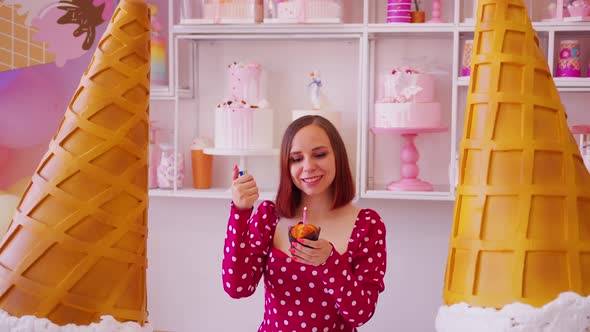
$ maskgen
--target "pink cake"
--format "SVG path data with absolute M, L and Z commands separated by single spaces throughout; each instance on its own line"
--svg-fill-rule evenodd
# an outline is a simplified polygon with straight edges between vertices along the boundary
M 341 0 L 277 0 L 277 17 L 276 22 L 295 23 L 342 23 L 343 8 Z M 272 22 L 272 18 L 268 20 L 264 22 Z
M 234 62 L 227 67 L 227 88 L 229 97 L 226 101 L 218 105 L 215 111 L 215 149 L 240 150 L 256 150 L 273 148 L 273 110 L 267 107 L 267 101 L 259 100 L 259 87 L 261 67 L 257 64 L 245 64 Z
M 263 0 L 202 0 L 203 2 L 202 6 L 203 18 L 213 20 L 214 23 L 249 23 L 262 22 L 263 16 Z
M 234 62 L 228 66 L 227 73 L 227 94 L 234 99 L 246 101 L 252 105 L 258 105 L 259 91 L 259 86 L 261 69 L 260 65 L 255 63 L 245 64 Z
M 386 75 L 383 84 L 383 98 L 378 101 L 375 105 L 375 127 L 388 128 L 401 128 L 410 127 L 414 128 L 431 127 L 437 127 L 441 125 L 441 108 L 440 103 L 434 101 L 434 79 L 431 75 L 408 68 L 403 68 L 399 69 L 394 69 L 391 74 Z

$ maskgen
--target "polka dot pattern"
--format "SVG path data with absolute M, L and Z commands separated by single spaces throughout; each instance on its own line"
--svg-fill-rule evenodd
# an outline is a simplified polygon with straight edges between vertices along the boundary
M 383 279 L 386 271 L 386 255 L 385 226 L 377 213 L 369 209 L 362 209 L 359 213 L 346 250 L 342 255 L 334 249 L 326 261 L 318 267 L 303 264 L 293 260 L 285 253 L 271 246 L 278 219 L 273 202 L 263 201 L 253 214 L 253 209 L 239 210 L 232 205 L 226 235 L 222 268 L 222 276 L 224 289 L 231 297 L 238 298 L 250 296 L 254 293 L 261 278 L 264 274 L 265 296 L 264 318 L 258 331 L 345 331 L 350 332 L 355 331 L 373 316 L 379 295 L 384 289 Z

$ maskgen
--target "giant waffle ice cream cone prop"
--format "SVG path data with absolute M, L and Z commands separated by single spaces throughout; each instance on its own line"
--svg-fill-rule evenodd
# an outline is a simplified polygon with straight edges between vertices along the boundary
M 590 292 L 590 176 L 585 168 L 577 146 L 568 128 L 565 111 L 522 0 L 480 0 L 476 24 L 472 63 L 472 76 L 468 93 L 464 130 L 460 153 L 460 182 L 458 186 L 444 288 L 444 302 L 448 305 L 464 303 L 471 307 L 502 308 L 513 303 L 523 303 L 530 309 L 543 307 L 567 291 L 586 297 Z M 471 331 L 489 331 L 485 328 L 473 326 Z M 437 321 L 438 331 L 451 331 L 440 326 Z M 575 331 L 562 326 L 557 331 Z M 513 331 L 507 328 L 494 331 Z
M 146 4 L 138 0 L 123 0 L 119 4 L 69 105 L 59 128 L 23 196 L 8 232 L 0 247 L 0 309 L 16 317 L 31 315 L 48 319 L 58 325 L 74 324 L 85 325 L 100 321 L 100 317 L 109 315 L 121 322 L 130 321 L 143 325 L 146 321 L 146 287 L 147 187 L 147 163 L 150 53 L 149 55 L 150 21 Z

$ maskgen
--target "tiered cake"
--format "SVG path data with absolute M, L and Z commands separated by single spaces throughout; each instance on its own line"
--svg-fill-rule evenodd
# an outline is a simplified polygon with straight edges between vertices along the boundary
M 437 127 L 441 125 L 441 108 L 440 103 L 434 101 L 435 90 L 434 85 L 434 79 L 431 75 L 408 68 L 394 69 L 391 74 L 386 75 L 383 85 L 384 92 L 384 96 L 380 101 L 375 104 L 375 127 L 388 128 L 420 128 Z
M 263 0 L 203 0 L 202 15 L 204 19 L 213 20 L 214 23 L 247 23 L 262 22 L 263 16 Z
M 296 23 L 341 23 L 343 13 L 343 9 L 341 0 L 278 0 L 276 8 L 276 19 L 265 19 L 265 22 Z
M 235 62 L 227 66 L 227 85 L 229 98 L 215 108 L 215 127 L 214 144 L 216 149 L 239 150 L 255 150 L 272 148 L 273 142 L 273 110 L 269 108 L 267 102 L 259 99 L 259 90 L 261 69 L 259 64 L 252 63 L 246 64 Z

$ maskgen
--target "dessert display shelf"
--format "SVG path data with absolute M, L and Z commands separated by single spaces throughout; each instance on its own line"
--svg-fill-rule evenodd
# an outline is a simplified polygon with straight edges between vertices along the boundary
M 232 156 L 248 157 L 249 156 L 278 156 L 279 152 L 279 149 L 252 149 L 240 150 L 224 149 L 212 148 L 208 148 L 203 151 L 207 154 L 213 155 Z
M 553 77 L 554 81 L 558 90 L 561 91 L 573 91 L 590 92 L 590 77 Z M 469 76 L 463 76 L 457 78 L 457 86 L 463 87 L 467 87 L 469 84 Z
M 148 194 L 152 197 L 172 197 L 195 198 L 227 199 L 231 199 L 231 192 L 228 188 L 216 187 L 217 188 L 205 189 L 179 188 L 175 190 L 173 189 L 151 189 Z M 276 191 L 274 191 L 269 188 L 262 188 L 260 192 L 260 200 L 274 200 L 276 197 Z
M 248 157 L 275 157 L 279 155 L 280 150 L 275 148 L 267 149 L 248 149 L 244 150 L 211 148 L 204 149 L 205 154 L 221 156 L 234 156 L 239 157 L 239 165 L 241 165 L 241 168 L 246 168 L 247 162 Z
M 197 25 L 183 24 L 175 25 L 172 29 L 175 34 L 236 34 L 234 33 L 243 34 L 317 34 L 332 33 L 336 34 L 355 33 L 359 34 L 363 32 L 364 28 L 363 24 L 318 24 L 259 24 L 221 25 Z
M 413 200 L 436 201 L 454 201 L 455 198 L 453 193 L 448 190 L 448 186 L 440 186 L 434 185 L 434 191 L 422 191 L 418 192 L 404 191 L 376 190 L 368 190 L 364 192 L 362 197 L 368 199 L 381 199 L 404 200 Z M 375 187 L 380 187 L 385 188 L 385 184 Z
M 189 141 L 195 133 L 182 128 L 186 119 L 182 98 L 199 99 L 202 87 L 202 74 L 194 74 L 195 80 L 188 83 L 183 81 L 184 65 L 192 60 L 181 53 L 181 48 L 188 45 L 192 51 L 219 41 L 238 44 L 247 41 L 256 49 L 258 45 L 287 40 L 303 41 L 324 40 L 330 41 L 358 42 L 361 53 L 358 58 L 359 74 L 345 93 L 358 93 L 359 99 L 355 117 L 360 120 L 353 124 L 358 134 L 354 152 L 350 150 L 351 164 L 356 164 L 356 182 L 359 198 L 430 200 L 455 200 L 453 175 L 446 176 L 446 172 L 435 173 L 432 179 L 425 178 L 434 185 L 432 189 L 413 191 L 387 189 L 388 174 L 374 174 L 382 171 L 380 162 L 372 151 L 373 140 L 368 137 L 375 134 L 373 119 L 376 91 L 381 88 L 376 77 L 388 66 L 406 64 L 398 58 L 396 64 L 390 60 L 378 62 L 373 53 L 381 52 L 386 45 L 395 45 L 398 40 L 408 40 L 407 57 L 419 59 L 429 56 L 433 50 L 427 40 L 446 39 L 449 46 L 436 51 L 444 53 L 440 65 L 446 73 L 435 75 L 438 81 L 432 102 L 440 102 L 441 123 L 447 124 L 449 134 L 442 138 L 449 153 L 438 153 L 437 158 L 444 159 L 445 168 L 456 169 L 456 152 L 461 133 L 464 108 L 470 77 L 460 75 L 462 67 L 462 52 L 465 40 L 473 37 L 475 27 L 473 18 L 469 24 L 468 16 L 472 16 L 472 0 L 441 1 L 441 19 L 446 23 L 428 23 L 432 17 L 432 1 L 426 1 L 426 23 L 415 24 L 401 23 L 385 23 L 385 0 L 359 0 L 362 14 L 352 15 L 351 1 L 357 7 L 357 0 L 342 1 L 344 14 L 341 23 L 296 22 L 300 17 L 286 18 L 282 24 L 275 23 L 264 14 L 260 22 L 235 24 L 189 24 L 189 20 L 179 20 L 179 6 L 176 1 L 170 1 L 168 26 L 170 50 L 168 68 L 170 72 L 171 94 L 164 88 L 152 90 L 152 98 L 173 102 L 178 123 L 173 124 L 180 143 Z M 572 21 L 565 16 L 559 20 L 544 21 L 544 9 L 537 7 L 537 0 L 528 0 L 533 18 L 533 28 L 537 31 L 546 57 L 555 76 L 561 40 L 579 39 L 582 49 L 582 77 L 554 77 L 556 88 L 567 95 L 590 96 L 590 77 L 587 78 L 590 23 L 582 20 Z M 207 154 L 240 158 L 240 164 L 258 159 L 275 161 L 279 152 L 275 149 L 221 149 L 217 148 L 206 149 Z M 206 198 L 229 197 L 229 193 L 216 187 L 202 190 L 179 188 L 149 191 L 152 196 L 202 197 Z M 286 104 L 277 94 L 261 91 L 273 107 L 274 123 L 283 125 L 293 115 L 293 111 L 308 105 Z M 276 70 L 264 58 L 267 54 L 258 54 L 254 51 L 245 60 L 258 62 L 269 69 Z M 331 52 L 328 45 L 314 46 L 313 53 L 321 54 Z M 350 130 L 349 114 L 342 112 L 343 120 Z M 417 148 L 415 152 L 430 153 L 428 147 Z M 403 159 L 394 162 L 395 167 L 405 167 Z M 398 105 L 377 105 L 390 111 Z M 280 56 L 282 51 L 278 46 L 271 56 Z M 582 114 L 573 114 L 584 122 L 590 122 Z M 301 58 L 297 65 L 307 64 L 309 58 Z M 215 102 L 223 102 L 224 94 L 220 92 Z M 209 111 L 216 107 L 211 103 L 210 108 L 196 110 L 200 112 Z M 287 72 L 289 79 L 296 79 L 296 74 Z M 286 110 L 276 107 L 285 104 Z
M 456 29 L 454 23 L 428 23 L 418 24 L 396 23 L 373 23 L 367 25 L 367 28 L 370 33 L 397 33 L 404 32 L 427 33 L 431 33 L 452 32 Z
M 584 31 L 588 29 L 588 22 L 559 21 L 543 21 L 539 22 L 532 22 L 533 28 L 537 31 L 574 31 L 572 32 L 580 31 Z M 471 23 L 459 23 L 458 28 L 460 32 L 474 32 L 475 26 Z

